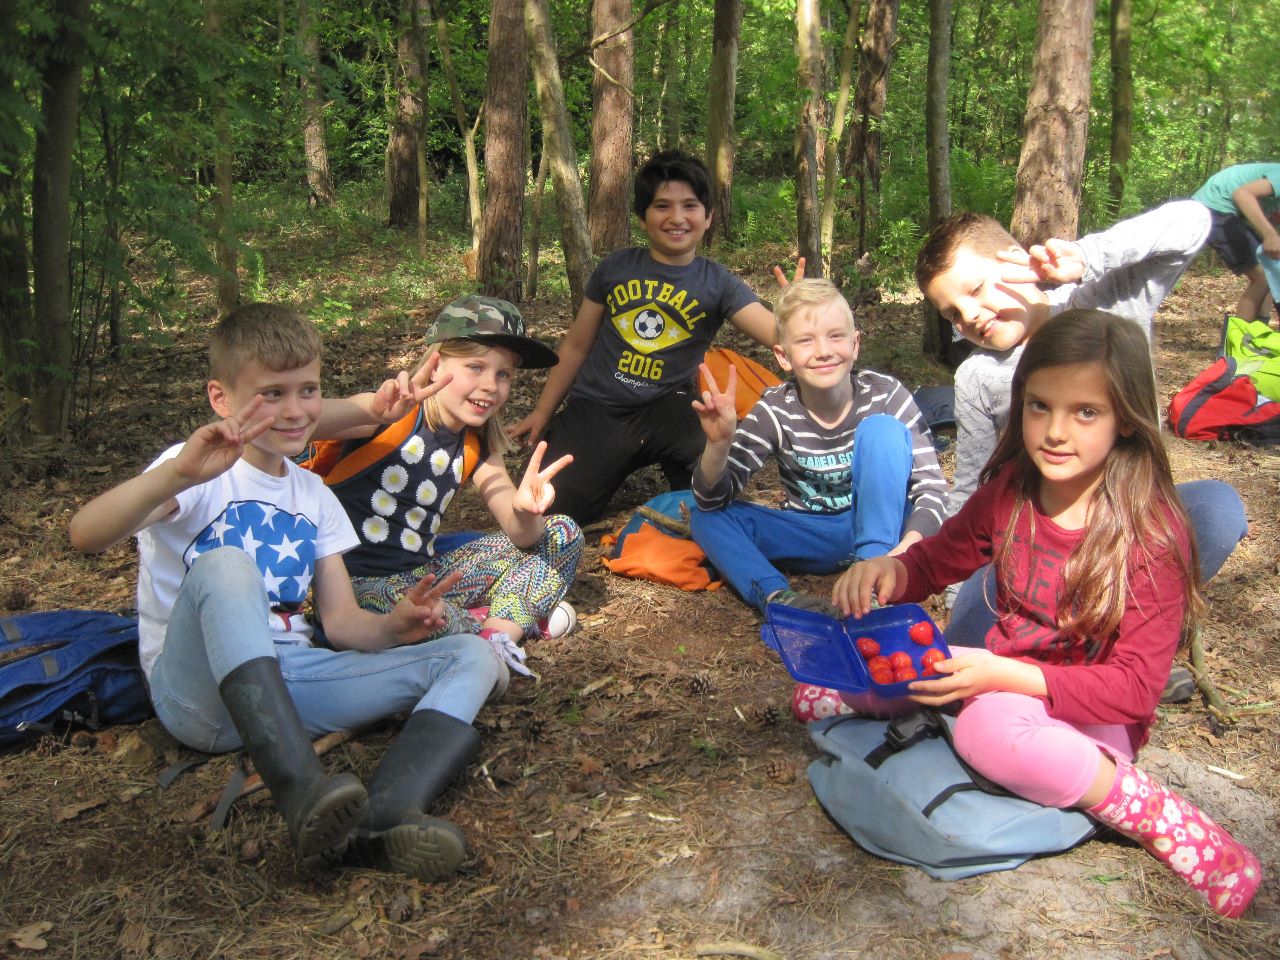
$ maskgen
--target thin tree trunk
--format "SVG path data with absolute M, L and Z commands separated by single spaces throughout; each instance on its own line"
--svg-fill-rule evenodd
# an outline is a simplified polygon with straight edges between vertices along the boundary
M 952 4 L 949 0 L 930 0 L 930 37 L 926 99 L 926 146 L 929 192 L 930 226 L 935 226 L 951 214 L 952 206 L 948 112 L 948 98 L 951 52 Z M 926 298 L 924 303 L 925 321 L 923 328 L 922 348 L 925 355 L 944 360 L 952 339 L 950 326 Z
M 26 204 L 20 171 L 25 150 L 25 137 L 0 137 L 0 390 L 0 413 L 9 414 L 31 395 L 33 383 L 33 359 L 31 345 L 36 338 L 30 290 L 25 214 Z M 12 67 L 16 61 L 0 58 L 0 96 L 19 98 Z M 15 34 L 15 11 L 12 4 L 0 5 L 0 29 L 6 37 Z
M 419 67 L 419 82 L 415 90 L 419 111 L 417 126 L 416 165 L 418 196 L 416 221 L 419 256 L 425 260 L 428 254 L 428 230 L 430 218 L 430 172 L 427 157 L 427 121 L 425 107 L 429 100 L 428 77 L 429 58 L 423 21 L 431 15 L 428 0 L 413 0 L 412 33 L 415 57 Z
M 223 91 L 219 89 L 214 92 L 213 118 L 214 140 L 214 223 L 216 260 L 218 265 L 217 286 L 219 311 L 224 314 L 240 303 L 240 287 L 238 275 L 238 256 L 232 219 L 233 205 L 233 174 L 234 152 L 230 137 L 230 125 Z M 212 37 L 220 37 L 222 29 L 222 0 L 204 0 L 205 30 Z
M 526 298 L 531 300 L 536 298 L 538 281 L 541 232 L 546 183 L 549 173 L 549 156 L 544 144 L 540 157 L 532 201 L 529 232 L 530 232 L 526 287 Z
M 867 22 L 862 38 L 859 71 L 854 106 L 855 122 L 845 160 L 845 170 L 858 183 L 858 239 L 857 252 L 860 256 L 865 251 L 868 225 L 872 212 L 872 193 L 878 193 L 880 181 L 880 137 L 879 126 L 886 104 L 888 75 L 891 63 L 899 4 L 898 0 L 869 0 Z
M 1092 53 L 1094 0 L 1042 0 L 1037 29 L 1037 46 L 1033 65 L 1010 233 L 1026 246 L 1051 237 L 1074 239 L 1078 229 L 1079 204 L 1086 147 Z
M 707 125 L 707 152 L 713 192 L 712 200 L 719 236 L 727 240 L 733 237 L 732 190 L 736 147 L 734 125 L 738 47 L 743 10 L 742 0 L 715 0 L 714 11 L 712 56 L 709 83 Z M 716 231 L 714 227 L 705 234 L 708 244 Z
M 824 267 L 829 273 L 832 267 L 831 258 L 833 245 L 836 204 L 841 177 L 839 158 L 839 146 L 843 136 L 852 84 L 852 72 L 855 54 L 858 47 L 859 25 L 861 14 L 861 0 L 851 0 L 839 65 L 839 84 L 835 110 L 824 146 L 823 181 L 823 200 L 820 242 L 825 259 Z
M 312 17 L 311 0 L 298 0 L 298 33 L 303 62 L 300 78 L 301 95 L 304 117 L 303 133 L 308 185 L 314 203 L 325 206 L 332 205 L 337 199 L 331 179 L 324 115 L 324 102 L 320 85 L 319 70 L 321 51 L 319 37 Z
M 1132 141 L 1133 84 L 1131 64 L 1131 0 L 1111 0 L 1110 20 L 1111 72 L 1111 97 L 1112 109 L 1111 122 L 1109 190 L 1110 208 L 1113 216 L 1118 215 L 1122 206 Z
M 418 170 L 417 157 L 422 119 L 422 106 L 418 94 L 422 83 L 422 65 L 419 61 L 419 46 L 414 35 L 415 8 L 417 0 L 401 0 L 396 41 L 396 56 L 395 109 L 388 140 L 387 170 L 388 222 L 391 227 L 415 227 L 418 217 Z
M 795 134 L 794 152 L 798 242 L 799 254 L 810 266 L 806 271 L 807 276 L 822 277 L 822 252 L 818 198 L 817 135 L 821 124 L 822 78 L 822 55 L 818 0 L 797 0 L 796 10 L 798 78 L 803 100 Z
M 516 302 L 521 300 L 521 270 L 523 203 L 527 160 L 525 153 L 525 131 L 527 120 L 528 47 L 525 35 L 523 0 L 492 0 L 490 21 L 488 71 L 485 105 L 485 167 L 486 193 L 478 263 L 478 275 L 482 293 Z
M 683 21 L 680 15 L 680 0 L 673 0 L 668 5 L 662 33 L 661 61 L 662 66 L 660 146 L 665 150 L 679 148 L 681 139 L 684 97 L 683 70 L 688 61 L 677 54 L 677 46 L 681 39 Z
M 452 59 L 447 23 L 444 15 L 437 15 L 436 19 L 437 37 L 441 61 L 449 86 L 455 117 L 463 142 L 468 191 L 468 205 L 471 236 L 471 249 L 474 253 L 478 248 L 481 223 L 480 181 L 475 140 L 475 128 L 467 122 L 466 111 Z
M 571 295 L 571 312 L 576 314 L 582 299 L 593 257 L 572 135 L 572 130 L 565 102 L 545 0 L 524 0 L 526 36 L 537 90 L 543 135 L 543 149 L 548 152 L 552 179 L 561 221 L 562 240 Z
M 630 206 L 634 111 L 634 30 L 616 33 L 632 19 L 632 0 L 595 0 L 592 4 L 592 32 L 594 37 L 616 34 L 602 44 L 593 46 L 592 56 L 595 66 L 592 82 L 592 145 L 590 167 L 588 218 L 592 250 L 601 255 L 627 245 L 630 238 Z

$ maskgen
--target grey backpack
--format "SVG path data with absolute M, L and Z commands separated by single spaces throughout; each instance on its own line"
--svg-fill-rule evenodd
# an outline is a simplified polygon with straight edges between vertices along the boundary
M 1095 823 L 1080 811 L 1048 807 L 1014 796 L 987 781 L 980 783 L 959 758 L 950 744 L 951 718 L 923 708 L 890 721 L 844 716 L 811 723 L 810 734 L 824 754 L 810 764 L 807 775 L 824 810 L 864 849 L 883 858 L 919 867 L 935 879 L 953 880 L 993 871 L 1012 869 L 1036 855 L 1066 850 L 1094 834 Z

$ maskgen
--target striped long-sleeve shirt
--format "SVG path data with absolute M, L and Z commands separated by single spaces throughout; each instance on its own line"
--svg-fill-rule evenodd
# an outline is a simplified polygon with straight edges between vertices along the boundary
M 721 508 L 731 502 L 771 455 L 777 459 L 780 478 L 787 496 L 786 509 L 830 514 L 850 508 L 852 495 L 851 464 L 856 429 L 863 420 L 878 413 L 891 415 L 906 425 L 912 437 L 912 467 L 906 496 L 912 508 L 903 532 L 916 531 L 925 537 L 937 532 L 945 516 L 946 483 L 939 466 L 929 430 L 909 391 L 896 378 L 872 371 L 855 369 L 851 376 L 855 396 L 850 411 L 838 425 L 828 428 L 818 423 L 802 405 L 796 383 L 788 382 L 767 390 L 737 428 L 728 456 L 726 468 L 715 484 L 708 484 L 699 471 L 695 472 L 693 488 L 698 507 L 708 510 Z

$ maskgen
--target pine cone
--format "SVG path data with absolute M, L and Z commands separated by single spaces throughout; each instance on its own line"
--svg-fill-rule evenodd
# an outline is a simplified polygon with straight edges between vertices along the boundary
M 528 720 L 525 726 L 525 734 L 530 741 L 536 741 L 540 739 L 545 725 L 545 721 L 542 717 L 536 716 L 531 716 Z
M 781 758 L 771 758 L 764 764 L 764 774 L 770 781 L 781 784 L 789 784 L 794 782 L 796 778 L 796 770 L 794 765 L 791 761 Z
M 704 671 L 700 671 L 690 676 L 688 682 L 690 693 L 693 695 L 705 695 L 715 690 L 715 684 L 710 674 Z
M 751 705 L 746 712 L 749 720 L 756 728 L 765 729 L 776 725 L 781 718 L 781 714 L 777 707 L 770 703 Z

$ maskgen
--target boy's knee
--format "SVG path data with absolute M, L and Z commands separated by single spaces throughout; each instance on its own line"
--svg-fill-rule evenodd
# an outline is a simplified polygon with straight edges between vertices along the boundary
M 262 579 L 262 575 L 253 559 L 240 547 L 226 546 L 211 550 L 199 555 L 194 561 L 183 582 L 183 589 L 197 589 L 201 591 L 231 592 L 241 596 L 246 592 L 262 592 L 265 602 L 265 586 Z
M 893 449 L 895 446 L 909 455 L 911 450 L 911 438 L 909 429 L 900 419 L 888 414 L 875 414 L 858 423 L 855 435 L 855 448 L 873 445 L 880 449 Z

